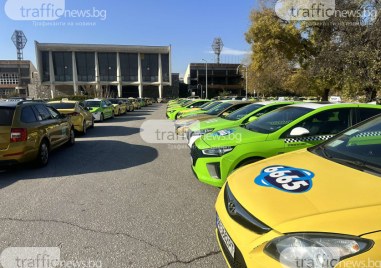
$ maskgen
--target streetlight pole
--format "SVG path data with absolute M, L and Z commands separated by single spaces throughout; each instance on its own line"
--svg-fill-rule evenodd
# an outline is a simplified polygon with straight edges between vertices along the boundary
M 237 68 L 237 73 L 238 75 L 239 69 L 241 66 L 245 68 L 245 90 L 246 92 L 245 97 L 247 101 L 248 97 L 248 66 L 244 64 L 240 64 Z
M 208 62 L 204 59 L 201 60 L 204 61 L 206 65 L 206 85 L 205 89 L 206 87 L 206 92 L 205 99 L 208 99 Z

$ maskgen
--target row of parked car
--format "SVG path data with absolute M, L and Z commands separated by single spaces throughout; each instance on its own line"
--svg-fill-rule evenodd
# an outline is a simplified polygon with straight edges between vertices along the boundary
M 255 102 L 192 100 L 184 99 L 170 102 L 167 108 L 167 117 L 174 120 L 177 133 L 187 138 L 192 160 L 192 168 L 199 181 L 222 188 L 216 203 L 216 237 L 226 261 L 232 267 L 370 267 L 381 260 L 381 217 L 379 213 L 381 206 L 380 190 L 381 186 L 381 105 L 353 103 L 307 103 L 292 101 Z
M 136 99 L 132 98 L 124 99 L 90 99 L 83 101 L 77 101 L 66 99 L 66 98 L 58 101 L 37 101 L 29 100 L 11 99 L 4 101 L 0 101 L 0 167 L 6 167 L 28 162 L 33 162 L 38 166 L 44 166 L 48 164 L 50 152 L 55 149 L 63 145 L 74 145 L 77 132 L 84 135 L 89 128 L 94 128 L 94 121 L 100 121 L 140 109 L 142 106 L 151 105 L 152 101 L 148 99 Z

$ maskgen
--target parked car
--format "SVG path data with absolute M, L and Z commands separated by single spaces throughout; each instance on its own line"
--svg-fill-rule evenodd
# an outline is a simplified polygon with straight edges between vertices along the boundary
M 90 99 L 83 102 L 84 107 L 89 108 L 91 113 L 93 114 L 95 120 L 98 121 L 102 121 L 105 119 L 114 117 L 114 106 L 108 101 L 104 99 Z
M 134 106 L 134 110 L 136 110 L 141 109 L 141 105 L 139 101 L 135 98 L 129 97 L 131 98 L 128 98 L 132 103 Z
M 110 102 L 111 102 L 114 107 L 114 115 L 116 116 L 124 114 L 127 112 L 127 104 L 120 99 L 106 99 Z
M 215 118 L 225 118 L 237 110 L 241 108 L 251 104 L 251 102 L 239 101 L 218 101 L 219 104 L 206 112 L 207 113 L 198 114 L 175 121 L 176 134 L 181 135 L 186 135 L 188 130 L 188 126 L 196 122 L 199 123 Z
M 372 267 L 380 261 L 381 235 L 381 217 L 379 212 L 381 208 L 380 184 L 381 170 L 381 115 L 343 132 L 335 138 L 314 147 L 270 158 L 245 167 L 232 174 L 220 192 L 215 207 L 217 212 L 216 227 L 217 239 L 226 261 L 232 267 L 257 267 L 262 268 L 277 267 Z
M 356 123 L 381 113 L 381 106 L 366 104 L 333 104 L 301 103 L 280 108 L 264 115 L 244 127 L 229 128 L 207 134 L 198 139 L 192 147 L 191 154 L 193 159 L 192 166 L 195 173 L 200 181 L 214 186 L 221 187 L 230 173 L 239 168 L 248 164 L 273 156 L 313 146 L 319 144 Z
M 135 110 L 135 108 L 132 100 L 125 98 L 120 98 L 121 101 L 125 103 L 126 107 L 126 112 L 131 112 Z
M 178 119 L 178 116 L 179 112 L 192 108 L 198 108 L 202 106 L 204 104 L 208 102 L 210 102 L 210 100 L 195 100 L 193 101 L 187 102 L 185 103 L 181 106 L 177 107 L 175 106 L 168 110 L 167 111 L 166 115 L 168 119 L 173 120 Z
M 94 119 L 92 113 L 87 109 L 82 107 L 78 101 L 71 101 L 67 99 L 63 99 L 60 101 L 52 101 L 47 103 L 53 107 L 57 110 L 62 114 L 69 116 L 70 120 L 76 131 L 81 133 L 86 134 L 88 128 L 94 128 Z
M 199 139 L 203 135 L 215 131 L 241 126 L 253 121 L 262 115 L 279 108 L 285 106 L 290 105 L 296 102 L 287 101 L 285 102 L 259 102 L 248 105 L 234 112 L 223 118 L 221 117 L 213 118 L 209 120 L 198 122 L 189 126 L 187 130 L 188 146 L 191 147 L 197 139 Z
M 72 145 L 75 143 L 75 137 L 74 128 L 69 117 L 61 114 L 55 109 L 43 103 L 27 101 L 20 102 L 14 101 L 12 102 L 0 102 L 0 166 L 6 166 L 33 161 L 39 166 L 44 166 L 48 164 L 50 157 L 50 152 L 55 149 L 65 144 Z

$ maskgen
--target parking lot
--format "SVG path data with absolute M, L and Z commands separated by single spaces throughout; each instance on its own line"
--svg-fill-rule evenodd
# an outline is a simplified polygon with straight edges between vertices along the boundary
M 84 136 L 77 137 L 75 146 L 60 149 L 54 152 L 47 167 L 40 169 L 29 167 L 20 167 L 0 173 L 0 229 L 0 252 L 9 247 L 59 247 L 61 251 L 61 260 L 102 263 L 102 267 L 224 267 L 225 263 L 221 254 L 215 238 L 215 214 L 214 205 L 219 189 L 200 183 L 192 173 L 188 148 L 175 149 L 166 144 L 147 144 L 140 136 L 140 127 L 144 120 L 165 118 L 165 104 L 155 104 L 137 111 L 98 123 Z

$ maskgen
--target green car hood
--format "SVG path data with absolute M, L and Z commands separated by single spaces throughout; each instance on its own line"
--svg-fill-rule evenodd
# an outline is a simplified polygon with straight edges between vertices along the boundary
M 193 111 L 188 113 L 184 113 L 182 116 L 184 117 L 182 118 L 188 118 L 188 117 L 200 114 L 204 114 L 208 112 L 209 111 L 205 110 L 199 109 L 201 110 Z
M 101 110 L 101 108 L 99 107 L 88 107 L 90 108 L 90 112 L 96 112 Z
M 213 128 L 211 129 L 216 129 L 218 130 L 227 128 L 231 127 L 235 127 L 237 122 L 224 119 L 219 117 L 215 117 L 205 121 L 195 123 L 190 126 L 190 130 L 194 132 L 199 130 Z
M 266 140 L 269 134 L 264 134 L 253 132 L 241 127 L 236 127 L 234 128 L 224 129 L 206 134 L 196 141 L 196 145 L 199 149 L 214 148 L 222 147 L 235 146 L 255 142 L 261 142 Z M 200 140 L 200 145 L 204 143 L 205 148 L 200 148 L 198 143 Z

